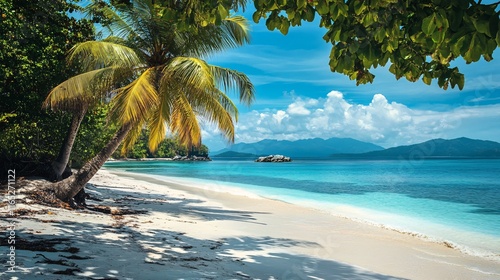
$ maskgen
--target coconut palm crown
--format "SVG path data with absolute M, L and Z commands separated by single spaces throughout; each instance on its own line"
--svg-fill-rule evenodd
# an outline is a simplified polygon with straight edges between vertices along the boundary
M 132 146 L 143 128 L 147 126 L 150 130 L 149 147 L 153 152 L 169 130 L 177 135 L 185 145 L 198 145 L 201 141 L 201 130 L 199 119 L 216 124 L 227 140 L 234 141 L 234 121 L 237 121 L 238 111 L 236 106 L 225 92 L 230 91 L 238 93 L 241 102 L 248 105 L 254 100 L 254 88 L 247 76 L 237 71 L 208 64 L 205 59 L 218 52 L 239 46 L 249 42 L 248 22 L 241 16 L 228 16 L 218 25 L 197 26 L 188 30 L 177 28 L 176 24 L 163 19 L 160 9 L 149 0 L 139 0 L 125 6 L 109 6 L 97 1 L 86 7 L 90 16 L 96 10 L 96 5 L 100 5 L 99 10 L 108 20 L 106 27 L 109 33 L 108 37 L 99 41 L 89 41 L 75 45 L 68 55 L 69 63 L 76 64 L 82 69 L 82 73 L 67 80 L 52 90 L 45 101 L 45 106 L 60 110 L 74 110 L 84 104 L 90 104 L 107 96 L 112 102 L 111 118 L 123 126 L 127 125 L 132 127 L 125 140 L 122 150 L 124 152 Z

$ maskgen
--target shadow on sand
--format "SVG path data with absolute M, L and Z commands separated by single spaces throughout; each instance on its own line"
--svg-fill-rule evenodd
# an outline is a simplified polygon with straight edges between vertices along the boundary
M 297 247 L 320 247 L 315 243 L 290 239 L 282 239 L 265 236 L 257 237 L 244 236 L 215 240 L 193 238 L 182 232 L 170 231 L 160 227 L 147 230 L 137 230 L 142 226 L 129 223 L 114 226 L 95 220 L 90 221 L 72 222 L 61 222 L 53 221 L 52 226 L 58 229 L 58 234 L 53 235 L 33 234 L 25 229 L 21 229 L 16 233 L 18 237 L 29 241 L 49 244 L 51 240 L 58 239 L 59 243 L 53 247 L 55 251 L 16 250 L 16 263 L 19 267 L 18 272 L 0 275 L 0 278 L 23 279 L 33 275 L 37 279 L 206 279 L 397 279 L 397 278 L 367 271 L 357 267 L 331 260 L 287 253 L 286 248 Z M 235 221 L 245 223 L 256 223 L 255 214 L 267 214 L 255 212 L 226 210 L 219 208 L 198 205 L 202 200 L 182 199 L 156 194 L 141 194 L 113 189 L 98 203 L 111 206 L 162 212 L 179 219 L 186 215 L 204 221 L 218 220 Z M 90 189 L 93 196 L 99 196 L 99 189 L 91 186 Z M 113 194 L 113 199 L 109 200 L 109 194 Z M 70 252 L 66 248 L 77 248 Z

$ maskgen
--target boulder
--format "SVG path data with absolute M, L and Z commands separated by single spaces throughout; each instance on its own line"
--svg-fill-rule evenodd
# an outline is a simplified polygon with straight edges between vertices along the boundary
M 268 155 L 270 156 L 259 157 L 259 158 L 254 161 L 256 162 L 290 162 L 292 161 L 290 157 L 288 157 L 281 155 Z
M 211 161 L 210 157 L 206 157 L 190 156 L 181 156 L 177 155 L 173 158 L 171 159 L 174 161 Z

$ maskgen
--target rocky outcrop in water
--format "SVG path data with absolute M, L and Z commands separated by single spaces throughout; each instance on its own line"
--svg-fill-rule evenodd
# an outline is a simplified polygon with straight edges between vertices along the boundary
M 290 162 L 292 161 L 290 157 L 288 157 L 281 155 L 268 155 L 270 156 L 260 157 L 254 161 L 259 162 Z
M 190 156 L 178 156 L 178 155 L 171 159 L 174 161 L 210 161 L 212 160 L 208 157 Z

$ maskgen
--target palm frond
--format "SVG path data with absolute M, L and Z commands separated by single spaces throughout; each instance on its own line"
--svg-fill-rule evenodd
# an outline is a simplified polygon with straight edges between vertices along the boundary
M 117 11 L 121 16 L 122 18 L 133 31 L 131 33 L 128 29 L 120 28 L 115 28 L 120 31 L 121 36 L 128 39 L 129 41 L 133 42 L 137 49 L 144 50 L 144 48 L 150 47 L 152 42 L 151 38 L 157 36 L 150 27 L 155 24 L 154 21 L 154 8 L 151 2 L 143 0 L 141 1 L 132 1 L 131 5 L 122 5 L 121 7 L 117 7 Z
M 84 8 L 84 14 L 87 18 L 91 19 L 95 17 L 105 17 L 105 23 L 103 27 L 109 32 L 111 36 L 120 36 L 125 38 L 135 33 L 134 29 L 122 18 L 121 13 L 117 12 L 120 9 L 115 9 L 106 4 L 104 6 L 102 0 L 92 0 L 91 3 Z
M 217 89 L 213 89 L 211 90 L 207 90 L 203 93 L 191 94 L 188 98 L 195 112 L 205 120 L 211 123 L 216 124 L 225 137 L 230 143 L 234 142 L 235 133 L 234 128 L 234 121 L 237 121 L 238 117 L 238 111 L 236 106 L 227 95 Z M 194 95 L 197 98 L 193 98 Z
M 148 144 L 150 151 L 154 152 L 157 148 L 160 143 L 164 140 L 167 131 L 167 127 L 166 123 L 167 121 L 164 117 L 163 111 L 167 109 L 161 107 L 167 107 L 169 103 L 161 102 L 160 103 L 151 115 L 148 125 L 149 131 L 150 131 Z M 171 114 L 169 112 L 168 116 Z
M 109 36 L 104 39 L 101 41 L 106 42 L 113 43 L 128 47 L 129 41 L 126 40 L 120 37 L 116 36 Z
M 251 105 L 255 98 L 255 90 L 249 78 L 244 74 L 235 70 L 231 69 L 210 65 L 211 72 L 215 79 L 218 83 L 218 85 L 223 87 L 225 91 L 235 90 L 239 95 L 240 102 L 241 102 L 247 105 Z
M 177 35 L 181 38 L 180 42 L 184 42 L 183 50 L 186 55 L 206 58 L 223 51 L 243 45 L 250 41 L 249 25 L 247 20 L 240 16 L 230 16 L 222 21 L 221 25 L 211 25 L 198 29 L 198 33 L 184 32 Z
M 214 79 L 210 66 L 203 60 L 195 57 L 174 57 L 168 65 L 163 68 L 162 83 L 168 83 L 174 80 L 186 87 L 203 88 L 212 88 L 215 86 Z
M 245 12 L 246 8 L 246 3 L 247 5 L 248 0 L 233 0 L 231 10 L 233 10 L 237 12 L 240 10 L 243 12 Z
M 71 63 L 76 62 L 86 71 L 109 66 L 113 66 L 127 68 L 133 68 L 142 65 L 143 61 L 139 57 L 133 49 L 117 43 L 104 41 L 87 41 L 85 42 L 76 44 L 68 53 L 68 61 Z
M 139 122 L 135 124 L 127 135 L 122 144 L 122 146 L 120 152 L 122 156 L 126 155 L 127 151 L 131 150 L 141 135 L 143 128 L 143 122 Z
M 176 99 L 175 106 L 172 111 L 171 116 L 170 126 L 170 130 L 177 135 L 182 144 L 189 146 L 196 146 L 200 145 L 201 141 L 201 130 L 195 113 L 189 102 L 184 94 L 178 94 Z
M 154 68 L 149 68 L 131 83 L 117 90 L 112 102 L 113 103 L 112 110 L 112 114 L 120 123 L 138 122 L 147 120 L 151 110 L 157 106 L 158 102 L 158 94 L 154 82 L 156 73 Z
M 247 19 L 242 16 L 230 16 L 223 20 L 221 24 L 221 28 L 225 35 L 224 37 L 230 38 L 230 40 L 237 44 L 235 47 L 244 45 L 250 42 L 249 24 Z
M 69 111 L 78 108 L 84 104 L 91 104 L 101 99 L 105 93 L 110 91 L 114 83 L 114 78 L 117 67 L 107 67 L 100 69 L 86 72 L 72 77 L 53 88 L 46 98 L 43 104 L 43 108 L 51 108 L 55 110 Z

